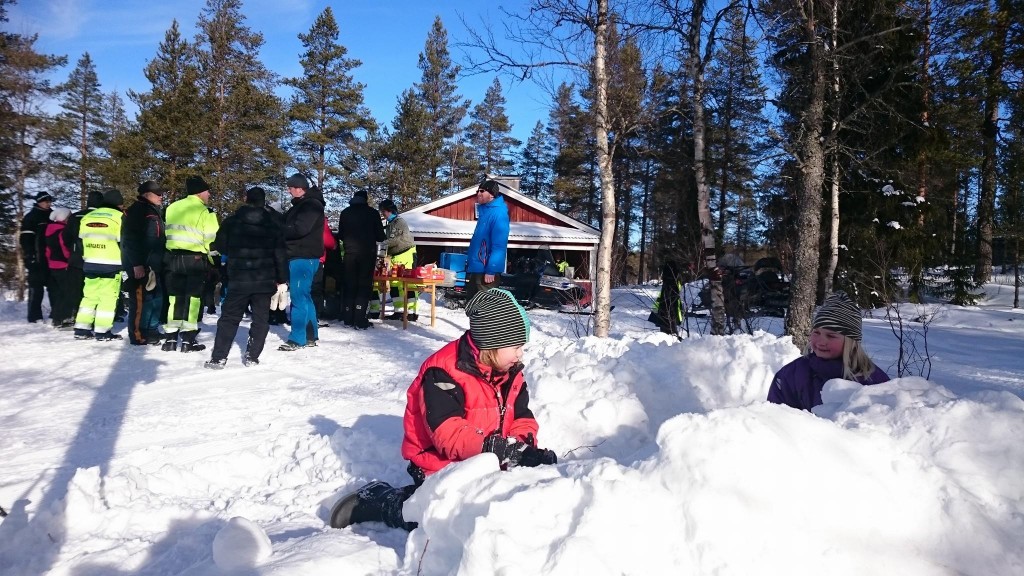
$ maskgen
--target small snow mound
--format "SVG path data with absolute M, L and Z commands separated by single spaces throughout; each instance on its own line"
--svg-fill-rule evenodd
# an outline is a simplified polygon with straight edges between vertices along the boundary
M 253 567 L 270 556 L 271 552 L 271 543 L 269 538 L 263 530 L 253 522 L 243 517 L 233 517 L 216 535 L 213 542 L 213 558 L 215 563 L 220 569 L 228 571 Z

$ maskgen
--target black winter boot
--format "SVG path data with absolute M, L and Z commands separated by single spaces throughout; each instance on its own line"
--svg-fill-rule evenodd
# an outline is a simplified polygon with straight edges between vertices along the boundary
M 206 346 L 195 342 L 198 335 L 198 330 L 193 331 L 186 331 L 181 333 L 182 343 L 181 341 L 180 352 L 185 353 L 205 350 Z
M 415 490 L 415 485 L 402 488 L 395 488 L 384 482 L 376 481 L 363 486 L 356 492 L 345 497 L 332 508 L 329 524 L 334 528 L 343 528 L 354 524 L 366 522 L 382 522 L 391 527 L 413 530 L 418 524 L 405 522 L 402 516 L 402 506 Z

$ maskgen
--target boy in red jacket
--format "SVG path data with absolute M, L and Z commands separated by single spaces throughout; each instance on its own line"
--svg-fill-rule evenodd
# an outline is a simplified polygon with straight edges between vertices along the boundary
M 555 452 L 535 447 L 538 425 L 529 407 L 529 398 L 522 372 L 522 348 L 529 338 L 530 324 L 525 312 L 508 290 L 490 289 L 480 292 L 467 303 L 466 313 L 470 320 L 470 330 L 457 340 L 450 342 L 426 360 L 407 392 L 407 404 L 403 420 L 404 432 L 401 455 L 409 461 L 408 470 L 414 481 L 413 485 L 395 488 L 383 482 L 372 482 L 337 503 L 331 513 L 331 527 L 339 528 L 362 522 L 375 521 L 410 530 L 417 526 L 402 518 L 402 505 L 427 476 L 450 464 L 486 452 L 496 454 L 503 469 L 557 463 Z

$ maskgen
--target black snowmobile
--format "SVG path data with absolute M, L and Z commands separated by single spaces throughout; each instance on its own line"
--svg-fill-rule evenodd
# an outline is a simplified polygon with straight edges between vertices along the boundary
M 574 313 L 585 312 L 591 305 L 592 293 L 570 278 L 563 276 L 558 270 L 549 251 L 541 249 L 534 256 L 517 258 L 509 267 L 510 272 L 501 274 L 500 288 L 507 290 L 512 293 L 525 309 L 540 308 Z M 457 279 L 452 286 L 442 287 L 442 292 L 447 306 L 451 308 L 464 307 L 467 299 L 465 288 L 465 267 L 460 270 L 454 270 Z M 442 253 L 442 261 L 451 265 L 459 262 L 464 266 L 465 258 L 447 257 Z
M 772 256 L 758 259 L 753 266 L 737 265 L 722 266 L 722 283 L 727 314 L 739 318 L 762 316 L 785 317 L 789 308 L 790 292 L 789 283 L 784 280 L 781 262 Z M 701 289 L 698 295 L 698 302 L 694 303 L 693 310 L 711 309 L 710 284 Z

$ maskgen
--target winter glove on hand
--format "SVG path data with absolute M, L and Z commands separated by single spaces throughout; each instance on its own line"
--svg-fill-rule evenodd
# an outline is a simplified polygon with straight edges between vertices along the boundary
M 503 438 L 498 430 L 485 437 L 482 446 L 482 452 L 490 452 L 496 455 L 502 468 L 505 469 L 514 467 L 518 465 L 524 449 L 526 449 L 527 445 L 513 437 Z
M 540 449 L 527 445 L 521 453 L 518 463 L 519 466 L 534 467 L 541 465 L 550 465 L 557 464 L 557 456 L 554 451 L 545 449 Z

